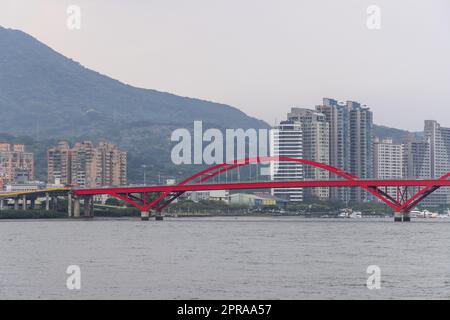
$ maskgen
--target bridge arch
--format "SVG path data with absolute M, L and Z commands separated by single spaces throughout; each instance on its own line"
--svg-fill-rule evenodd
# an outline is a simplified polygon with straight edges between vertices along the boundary
M 294 162 L 307 165 L 327 171 L 340 177 L 347 180 L 360 180 L 357 176 L 335 167 L 325 164 L 310 160 L 290 157 L 278 157 L 269 156 L 265 157 L 260 157 L 248 158 L 226 163 L 218 164 L 203 170 L 189 177 L 176 185 L 179 186 L 190 184 L 200 184 L 220 174 L 240 167 L 258 163 L 277 162 Z M 184 193 L 186 191 L 179 191 L 175 192 L 168 191 L 163 192 L 152 201 L 144 206 L 142 210 L 147 211 L 153 209 L 160 213 L 164 208 Z M 374 195 L 396 211 L 400 211 L 402 206 L 400 202 L 390 196 L 384 191 L 376 187 L 369 187 L 362 184 L 359 187 Z

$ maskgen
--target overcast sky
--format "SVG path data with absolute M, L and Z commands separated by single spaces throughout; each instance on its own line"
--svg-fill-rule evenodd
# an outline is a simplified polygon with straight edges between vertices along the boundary
M 270 123 L 282 119 L 291 106 L 312 107 L 321 102 L 322 97 L 331 97 L 341 100 L 355 100 L 372 107 L 375 123 L 413 130 L 422 130 L 424 119 L 435 119 L 450 127 L 450 0 L 177 0 L 0 0 L 0 25 L 25 31 L 61 53 L 90 68 L 132 85 L 225 103 L 238 107 L 248 114 L 265 120 Z M 70 30 L 66 27 L 67 7 L 74 4 L 81 8 L 81 30 Z M 369 16 L 366 11 L 369 5 L 378 5 L 381 10 L 381 30 L 369 30 L 365 24 Z

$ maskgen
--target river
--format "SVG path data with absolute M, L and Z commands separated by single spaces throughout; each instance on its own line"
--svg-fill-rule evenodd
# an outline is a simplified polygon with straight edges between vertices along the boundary
M 390 219 L 310 219 L 291 217 L 232 217 L 218 218 L 168 218 L 163 221 L 144 222 L 134 219 L 56 220 L 0 220 L 0 299 L 402 299 L 445 299 L 450 297 L 450 219 L 416 220 L 409 223 L 395 223 Z M 68 265 L 79 266 L 81 273 L 81 290 L 69 290 L 66 286 Z M 368 275 L 367 266 L 379 266 L 381 288 L 369 290 L 366 285 Z

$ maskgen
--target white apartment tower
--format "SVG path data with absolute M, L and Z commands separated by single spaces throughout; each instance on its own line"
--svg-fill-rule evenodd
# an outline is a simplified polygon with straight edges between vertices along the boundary
M 325 115 L 317 111 L 303 108 L 297 108 L 293 107 L 288 115 L 288 121 L 299 122 L 302 130 L 303 144 L 303 158 L 309 160 L 325 164 L 328 164 L 330 160 L 329 153 L 329 124 L 326 120 Z M 303 169 L 304 173 L 304 179 L 309 180 L 329 180 L 330 174 L 328 171 L 311 166 L 304 165 Z M 329 196 L 329 188 L 308 188 L 304 189 L 304 198 L 324 200 L 328 200 Z
M 301 124 L 295 121 L 283 121 L 270 132 L 270 155 L 273 157 L 280 157 L 303 158 L 303 138 Z M 271 163 L 271 180 L 276 181 L 303 180 L 303 164 L 296 162 L 275 161 Z M 303 201 L 303 188 L 294 188 L 282 189 L 272 189 L 271 191 L 272 195 L 286 199 L 292 202 L 299 202 Z
M 355 175 L 362 179 L 372 178 L 373 174 L 373 151 L 372 146 L 373 140 L 373 115 L 369 108 L 357 102 L 352 101 L 342 102 L 332 99 L 324 98 L 322 105 L 316 106 L 316 110 L 326 116 L 326 120 L 329 124 L 330 165 Z M 360 188 L 330 188 L 331 198 L 336 200 L 361 202 L 368 199 L 368 194 Z M 340 178 L 332 174 L 333 179 Z
M 403 148 L 402 144 L 395 144 L 392 139 L 387 139 L 381 140 L 377 137 L 374 141 L 374 177 L 381 180 L 402 179 L 403 177 Z M 389 187 L 387 190 L 389 195 L 394 198 L 396 198 L 396 187 Z
M 425 139 L 421 140 L 414 138 L 408 137 L 403 144 L 403 177 L 407 179 L 428 179 L 431 177 L 430 148 L 430 141 Z
M 441 126 L 437 121 L 431 120 L 426 120 L 424 133 L 426 138 L 429 142 L 430 146 L 430 178 L 437 179 L 450 172 L 450 128 L 441 127 Z M 450 204 L 450 191 L 448 187 L 443 187 L 432 194 L 429 198 L 429 202 L 435 205 L 446 205 Z

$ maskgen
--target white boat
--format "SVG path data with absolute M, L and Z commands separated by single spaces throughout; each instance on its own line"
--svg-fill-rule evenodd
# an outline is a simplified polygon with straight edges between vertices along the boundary
M 428 210 L 425 210 L 421 211 L 415 211 L 413 212 L 417 212 L 416 217 L 419 218 L 438 218 L 439 216 L 439 214 L 434 212 L 432 212 Z
M 348 210 L 347 209 L 343 209 L 343 211 L 342 209 L 338 215 L 338 217 L 343 218 L 349 218 L 350 216 L 350 214 Z
M 413 218 L 421 217 L 423 214 L 423 212 L 418 210 L 414 210 L 410 212 L 410 217 Z
M 362 218 L 362 212 L 356 211 L 357 212 L 353 212 L 350 216 L 350 218 Z

